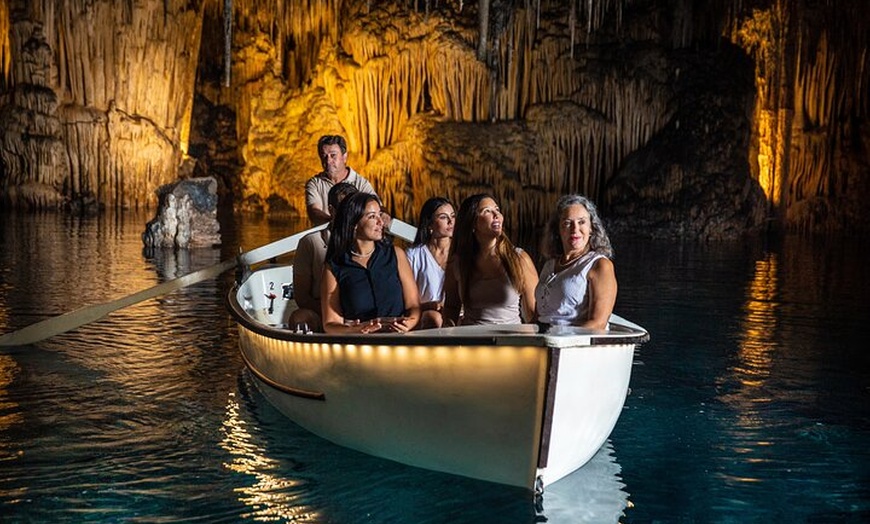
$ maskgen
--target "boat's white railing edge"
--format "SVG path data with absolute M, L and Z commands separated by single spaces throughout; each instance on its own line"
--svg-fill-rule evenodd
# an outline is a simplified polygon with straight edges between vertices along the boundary
M 239 263 L 242 265 L 251 265 L 267 261 L 276 257 L 294 252 L 296 250 L 301 239 L 309 234 L 325 229 L 329 224 L 322 224 L 254 249 L 239 256 Z M 392 218 L 389 231 L 392 235 L 397 236 L 409 242 L 413 242 L 418 228 L 401 220 L 396 218 Z
M 641 326 L 628 320 L 621 316 L 614 313 L 612 313 L 608 322 L 612 324 L 620 325 L 634 329 L 640 331 L 647 332 L 647 330 Z
M 329 224 L 322 224 L 312 228 L 299 232 L 239 255 L 239 263 L 242 265 L 251 265 L 267 261 L 282 255 L 293 252 L 297 249 L 300 240 L 309 234 L 326 228 Z
M 541 335 L 548 339 L 548 344 L 552 347 L 564 347 L 598 345 L 606 344 L 610 341 L 619 344 L 626 342 L 638 344 L 649 340 L 649 332 L 641 326 L 625 319 L 618 315 L 612 313 L 609 320 L 610 328 L 606 331 L 602 331 L 570 326 L 551 326 L 547 332 Z
M 396 344 L 403 340 L 412 345 L 416 344 L 427 345 L 451 343 L 496 345 L 503 346 L 531 346 L 557 348 L 586 347 L 608 345 L 640 344 L 646 340 L 647 334 L 644 330 L 597 331 L 580 328 L 570 328 L 550 333 L 537 331 L 537 325 L 531 324 L 492 326 L 462 326 L 414 330 L 404 333 L 352 334 L 342 335 L 329 335 L 322 333 L 299 334 L 278 326 L 267 324 L 251 319 L 260 331 L 267 332 L 274 338 L 303 341 L 316 338 L 320 341 L 367 341 L 373 343 L 383 343 Z

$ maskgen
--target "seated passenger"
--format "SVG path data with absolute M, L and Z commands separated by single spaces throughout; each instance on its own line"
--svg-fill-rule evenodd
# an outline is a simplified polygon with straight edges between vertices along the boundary
M 538 281 L 537 271 L 529 255 L 521 249 L 514 247 L 503 231 L 504 218 L 494 198 L 484 193 L 465 198 L 460 207 L 445 279 L 445 299 L 443 311 L 445 325 L 490 324 L 515 324 L 534 321 L 535 307 L 534 289 Z
M 419 294 L 407 257 L 402 249 L 393 245 L 386 236 L 380 201 L 376 195 L 358 192 L 349 196 L 340 203 L 337 209 L 327 250 L 321 288 L 323 325 L 326 333 L 368 333 L 380 331 L 406 332 L 416 326 L 420 317 Z
M 447 198 L 434 197 L 427 200 L 422 207 L 418 223 L 417 233 L 413 244 L 406 251 L 420 295 L 421 307 L 421 315 L 420 328 L 442 327 L 443 292 L 446 266 L 453 234 L 456 215 L 453 205 Z
M 299 308 L 291 313 L 288 322 L 289 329 L 294 329 L 298 326 L 306 326 L 313 331 L 322 331 L 321 312 L 321 278 L 332 224 L 330 219 L 330 225 L 325 229 L 308 234 L 300 240 L 293 263 L 293 279 L 294 297 Z M 328 203 L 329 215 L 333 216 L 340 202 L 347 196 L 358 191 L 356 187 L 343 181 L 330 187 L 328 194 Z
M 595 329 L 606 329 L 615 304 L 617 293 L 617 283 L 612 260 L 613 252 L 610 241 L 594 204 L 586 198 L 578 195 L 567 195 L 560 198 L 546 230 L 541 253 L 550 258 L 543 265 L 536 291 L 538 320 L 546 324 L 573 325 Z

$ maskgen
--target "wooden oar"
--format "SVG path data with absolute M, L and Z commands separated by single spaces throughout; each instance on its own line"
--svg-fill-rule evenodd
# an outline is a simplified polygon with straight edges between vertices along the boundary
M 32 324 L 24 328 L 0 336 L 0 346 L 19 346 L 38 342 L 77 328 L 100 319 L 112 312 L 149 299 L 216 277 L 239 264 L 250 265 L 265 261 L 295 250 L 301 238 L 308 234 L 326 228 L 326 223 L 260 247 L 214 265 L 121 298 L 108 302 L 85 307 Z
M 35 323 L 16 331 L 0 335 L 0 346 L 20 346 L 38 342 L 77 328 L 100 319 L 112 312 L 149 299 L 213 278 L 238 265 L 250 265 L 266 261 L 281 255 L 295 251 L 300 240 L 307 234 L 324 229 L 328 224 L 323 224 L 241 254 L 234 258 L 163 283 L 110 302 L 88 306 Z M 390 227 L 391 233 L 410 242 L 413 241 L 416 230 L 414 226 L 393 218 Z

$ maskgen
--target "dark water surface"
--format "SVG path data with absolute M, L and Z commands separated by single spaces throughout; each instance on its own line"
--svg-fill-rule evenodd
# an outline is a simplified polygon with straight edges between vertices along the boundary
M 537 509 L 525 491 L 412 468 L 340 448 L 307 433 L 277 413 L 255 390 L 238 354 L 236 330 L 223 305 L 231 274 L 117 311 L 104 319 L 32 346 L 0 349 L 0 522 L 304 522 L 331 523 L 596 522 L 870 522 L 870 267 L 866 242 L 790 238 L 766 245 L 759 242 L 696 245 L 617 238 L 618 312 L 650 330 L 653 339 L 638 351 L 625 410 L 608 444 L 586 467 L 551 487 Z M 95 218 L 42 214 L 0 217 L 0 332 L 8 332 L 75 308 L 112 300 L 217 262 L 295 231 L 297 227 L 252 219 L 223 224 L 224 247 L 187 252 L 143 254 L 140 235 L 149 216 L 136 214 Z

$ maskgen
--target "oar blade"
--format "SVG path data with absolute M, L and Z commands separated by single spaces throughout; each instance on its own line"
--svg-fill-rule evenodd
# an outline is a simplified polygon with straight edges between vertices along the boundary
M 213 278 L 233 267 L 237 264 L 237 259 L 231 259 L 209 267 L 157 285 L 113 301 L 85 307 L 29 325 L 24 328 L 0 336 L 0 346 L 19 346 L 36 343 L 62 333 L 73 330 L 84 325 L 98 320 L 115 311 L 139 302 L 147 300 L 205 280 Z

